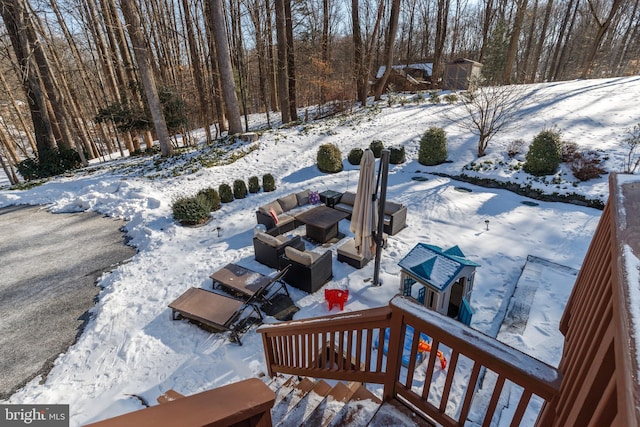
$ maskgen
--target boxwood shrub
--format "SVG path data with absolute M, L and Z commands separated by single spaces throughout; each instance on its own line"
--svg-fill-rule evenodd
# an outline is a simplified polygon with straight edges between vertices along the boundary
M 266 173 L 268 174 L 264 174 L 262 179 L 263 185 L 263 190 L 266 192 L 271 192 L 275 190 L 276 188 L 275 184 L 275 180 L 272 174 Z
M 233 191 L 229 185 L 225 183 L 221 184 L 220 183 L 218 190 L 220 197 L 222 203 L 228 203 L 233 201 L 234 199 Z
M 196 196 L 201 204 L 210 212 L 219 210 L 221 201 L 218 193 L 215 188 L 208 187 L 199 191 Z
M 347 158 L 348 162 L 352 165 L 359 165 L 361 162 L 362 157 L 364 152 L 365 151 L 360 148 L 353 148 L 349 153 Z
M 400 164 L 405 162 L 406 160 L 405 148 L 404 147 L 390 147 L 390 155 L 389 162 L 392 164 Z
M 418 159 L 419 163 L 428 166 L 440 164 L 446 161 L 447 153 L 447 145 L 446 134 L 443 128 L 431 127 L 423 135 L 420 141 L 419 155 Z
M 383 141 L 379 140 L 375 140 L 371 142 L 369 147 L 373 153 L 375 158 L 379 158 L 381 157 L 381 153 L 384 148 L 384 144 Z
M 339 172 L 343 170 L 342 157 L 341 153 L 337 145 L 333 144 L 324 144 L 319 147 L 317 154 L 317 165 L 320 171 L 327 173 L 335 173 Z
M 173 216 L 175 220 L 184 225 L 196 225 L 204 223 L 208 220 L 210 212 L 203 202 L 204 198 L 201 194 L 201 196 L 184 196 L 180 197 L 173 202 L 172 207 Z
M 525 157 L 525 162 L 523 166 L 524 171 L 533 175 L 538 176 L 554 174 L 557 170 L 562 160 L 562 145 L 560 133 L 554 130 L 544 130 L 536 135 Z
M 246 184 L 243 180 L 239 179 L 235 179 L 233 185 L 233 196 L 237 199 L 241 199 L 246 198 L 247 194 L 247 188 Z
M 248 181 L 248 187 L 249 193 L 258 193 L 260 189 L 260 187 L 259 180 L 257 176 L 251 176 Z

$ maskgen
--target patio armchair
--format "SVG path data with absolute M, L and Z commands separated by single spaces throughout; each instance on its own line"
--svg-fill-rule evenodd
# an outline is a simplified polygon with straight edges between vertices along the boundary
M 287 237 L 282 235 L 274 236 L 266 233 L 258 232 L 253 239 L 253 243 L 256 261 L 275 269 L 281 270 L 284 266 L 282 263 L 281 258 L 284 254 L 285 248 L 290 246 L 302 251 L 305 249 L 305 245 L 300 236 Z
M 288 245 L 285 249 L 285 254 L 282 258 L 282 265 L 290 265 L 288 270 L 283 279 L 288 284 L 309 293 L 314 293 L 332 278 L 332 251 L 327 251 L 321 254 L 308 251 L 300 251 Z

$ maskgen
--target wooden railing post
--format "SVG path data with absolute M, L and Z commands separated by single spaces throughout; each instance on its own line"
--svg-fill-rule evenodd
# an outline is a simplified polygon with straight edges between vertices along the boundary
M 390 329 L 387 359 L 387 370 L 383 392 L 383 401 L 389 401 L 395 397 L 395 388 L 396 378 L 399 376 L 401 367 L 402 351 L 401 337 L 404 333 L 403 320 L 403 315 L 402 311 L 396 308 L 392 308 L 391 315 Z

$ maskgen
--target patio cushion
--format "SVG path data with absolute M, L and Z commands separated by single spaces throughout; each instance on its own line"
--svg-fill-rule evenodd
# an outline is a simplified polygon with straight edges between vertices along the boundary
M 279 215 L 283 213 L 283 211 L 281 205 L 276 201 L 275 201 L 259 207 L 258 209 L 263 213 L 267 215 L 271 215 L 270 214 L 271 209 L 273 209 L 276 215 Z
M 356 194 L 351 192 L 345 192 L 340 199 L 340 203 L 349 204 L 347 205 L 352 205 L 356 202 L 355 201 Z
M 277 201 L 280 205 L 281 206 L 283 211 L 288 211 L 298 206 L 298 200 L 295 194 L 290 194 L 290 195 L 277 199 Z
M 312 254 L 308 252 L 303 252 L 289 246 L 285 248 L 285 253 L 287 257 L 291 260 L 303 265 L 308 266 L 312 264 L 314 260 Z
M 270 246 L 275 247 L 276 247 L 280 246 L 281 242 L 275 237 L 268 234 L 266 233 L 260 232 L 256 234 L 256 238 Z
M 301 192 L 296 193 L 297 203 L 298 206 L 301 206 L 309 204 L 309 196 L 310 190 L 308 189 Z
M 402 208 L 402 205 L 398 203 L 387 201 L 386 200 L 385 206 L 384 213 L 388 215 L 392 214 L 396 212 Z

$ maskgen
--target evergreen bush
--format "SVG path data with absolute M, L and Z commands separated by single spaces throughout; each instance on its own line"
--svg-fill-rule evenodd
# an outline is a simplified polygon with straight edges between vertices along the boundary
M 538 176 L 554 174 L 557 170 L 560 164 L 562 157 L 561 146 L 562 148 L 560 132 L 552 130 L 544 130 L 534 137 L 533 141 L 529 148 L 529 150 L 525 156 L 525 162 L 523 166 L 524 171 L 533 175 Z
M 361 162 L 364 151 L 360 148 L 353 148 L 349 153 L 347 158 L 348 162 L 352 165 L 359 165 Z
M 247 194 L 247 188 L 246 184 L 243 180 L 239 179 L 235 179 L 233 185 L 233 196 L 237 199 L 241 199 L 246 198 Z
M 173 202 L 172 207 L 173 216 L 175 220 L 184 225 L 196 225 L 201 224 L 207 221 L 209 217 L 209 210 L 203 203 L 204 198 L 203 194 L 198 196 L 186 196 L 180 197 Z
M 453 93 L 451 93 L 443 96 L 443 99 L 446 103 L 451 104 L 458 102 L 459 98 L 457 94 Z
M 263 175 L 263 180 L 262 178 L 263 186 L 263 190 L 266 192 L 271 192 L 275 190 L 276 188 L 275 184 L 275 180 L 272 174 L 267 173 Z
M 219 210 L 221 201 L 218 192 L 213 188 L 209 187 L 199 191 L 197 194 L 197 198 L 198 198 L 206 209 L 211 212 Z
M 79 154 L 74 149 L 60 149 L 56 148 L 43 151 L 40 155 L 38 160 L 31 159 L 27 159 L 19 163 L 17 166 L 18 171 L 23 178 L 28 181 L 34 179 L 45 178 L 61 174 L 66 171 L 79 168 L 82 164 Z
M 375 140 L 371 142 L 369 147 L 370 149 L 373 153 L 375 158 L 379 158 L 381 157 L 381 153 L 384 148 L 384 144 L 383 141 L 379 140 Z
M 324 144 L 319 147 L 317 154 L 317 165 L 319 170 L 326 173 L 335 173 L 339 172 L 343 170 L 342 157 L 341 153 L 337 145 L 333 144 Z
M 418 158 L 419 163 L 428 166 L 440 164 L 446 161 L 447 153 L 447 145 L 446 134 L 443 128 L 431 127 L 423 135 L 420 141 L 419 155 Z
M 392 164 L 400 164 L 405 162 L 406 158 L 405 152 L 405 148 L 403 147 L 397 148 L 399 147 L 390 147 L 390 155 L 389 162 Z
M 259 180 L 257 176 L 251 176 L 248 181 L 248 187 L 249 193 L 258 193 L 260 189 Z
M 233 201 L 234 199 L 233 191 L 229 185 L 225 183 L 219 185 L 218 191 L 222 203 L 228 203 Z

